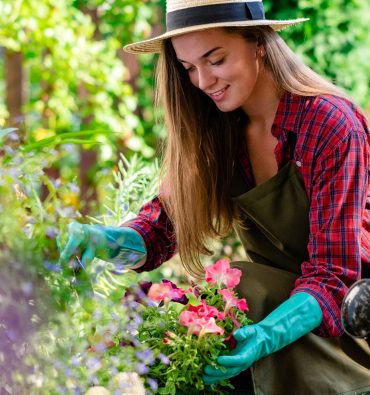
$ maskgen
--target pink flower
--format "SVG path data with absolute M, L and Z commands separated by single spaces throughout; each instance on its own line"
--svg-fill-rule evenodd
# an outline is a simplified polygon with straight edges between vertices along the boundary
M 186 310 L 185 310 L 181 312 L 179 316 L 179 322 L 181 325 L 189 327 L 190 323 L 191 324 L 199 318 L 197 312 Z
M 208 305 L 205 300 L 201 300 L 201 304 L 197 306 L 190 305 L 188 309 L 189 311 L 196 312 L 200 318 L 209 318 L 214 317 L 221 320 L 224 320 L 224 313 L 218 311 L 216 307 Z
M 240 282 L 240 278 L 242 273 L 239 269 L 234 269 L 230 268 L 229 262 L 225 259 L 220 259 L 216 263 L 205 268 L 206 273 L 205 280 L 212 285 L 216 285 L 220 287 L 224 284 L 229 288 L 234 288 Z
M 203 322 L 201 322 L 202 327 L 198 335 L 200 337 L 208 333 L 212 333 L 220 335 L 223 335 L 224 333 L 224 329 L 218 326 L 216 323 L 214 318 L 211 318 L 208 320 L 202 318 L 199 320 Z M 205 320 L 205 322 L 202 321 Z
M 188 327 L 188 334 L 193 334 L 197 335 L 201 337 L 207 333 L 212 333 L 220 335 L 223 335 L 224 331 L 225 330 L 217 325 L 214 318 L 199 317 L 197 313 L 193 311 L 185 310 L 180 314 L 179 319 L 179 323 L 184 326 Z
M 180 288 L 173 287 L 173 283 L 164 281 L 160 284 L 152 284 L 148 292 L 148 297 L 153 300 L 158 302 L 162 301 L 166 302 L 170 300 L 180 300 L 185 296 L 186 291 Z
M 225 303 L 225 312 L 229 311 L 232 307 L 235 307 L 242 311 L 247 311 L 248 309 L 247 303 L 245 298 L 239 300 L 237 297 L 235 297 L 233 292 L 231 292 L 227 289 L 221 289 L 223 290 L 218 290 L 218 293 L 221 294 Z

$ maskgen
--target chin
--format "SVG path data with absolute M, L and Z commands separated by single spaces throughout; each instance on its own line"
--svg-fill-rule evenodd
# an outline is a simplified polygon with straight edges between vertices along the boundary
M 226 112 L 224 113 L 231 112 L 236 110 L 241 107 L 239 106 L 233 105 L 235 106 L 229 105 L 223 105 L 220 103 L 221 104 L 216 104 L 217 108 L 222 112 Z

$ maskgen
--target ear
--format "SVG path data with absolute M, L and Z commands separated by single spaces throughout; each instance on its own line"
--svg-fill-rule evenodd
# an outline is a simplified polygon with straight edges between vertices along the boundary
M 256 52 L 259 57 L 263 58 L 266 54 L 266 50 L 263 44 L 261 43 L 257 43 L 257 47 Z

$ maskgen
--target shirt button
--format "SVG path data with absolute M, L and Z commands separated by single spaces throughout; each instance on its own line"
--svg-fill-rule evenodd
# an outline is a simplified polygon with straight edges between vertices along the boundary
M 299 167 L 303 166 L 302 165 L 301 161 L 296 161 L 296 165 Z

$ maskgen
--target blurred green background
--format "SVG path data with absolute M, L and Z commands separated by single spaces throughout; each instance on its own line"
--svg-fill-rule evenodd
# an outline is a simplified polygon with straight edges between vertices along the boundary
M 65 240 L 65 227 L 72 219 L 114 225 L 134 216 L 141 204 L 156 193 L 161 146 L 165 135 L 164 126 L 156 121 L 160 115 L 153 105 L 155 55 L 132 56 L 121 51 L 124 44 L 146 38 L 164 30 L 165 1 L 110 0 L 0 0 L 0 277 L 0 388 L 7 393 L 21 393 L 27 382 L 28 394 L 70 393 L 55 389 L 67 378 L 56 375 L 58 368 L 49 363 L 47 373 L 41 374 L 45 366 L 39 366 L 40 356 L 59 354 L 60 361 L 67 361 L 69 353 L 76 345 L 68 328 L 76 327 L 84 334 L 94 330 L 90 302 L 71 281 L 71 274 L 56 266 L 58 258 L 57 238 Z M 292 48 L 315 70 L 347 90 L 354 100 L 370 114 L 370 3 L 358 0 L 266 0 L 264 4 L 269 19 L 311 18 L 308 22 L 285 30 L 281 34 Z M 139 276 L 133 274 L 124 278 L 115 278 L 104 270 L 103 262 L 97 262 L 85 280 L 98 294 L 112 301 L 117 301 L 125 286 L 138 280 Z M 239 242 L 232 236 L 215 244 L 215 259 L 219 257 L 240 258 L 242 254 Z M 141 275 L 140 279 L 159 280 L 162 276 L 183 281 L 183 274 L 176 259 L 153 273 Z M 29 352 L 32 336 L 48 336 L 40 344 L 48 344 L 50 348 Z M 55 339 L 64 337 L 64 348 Z
M 153 76 L 155 56 L 149 55 L 136 57 L 122 52 L 122 44 L 149 37 L 163 30 L 165 0 L 142 1 L 112 0 L 66 0 L 59 2 L 51 0 L 0 0 L 0 125 L 18 127 L 18 141 L 12 140 L 12 147 L 24 147 L 35 155 L 44 149 L 54 148 L 52 160 L 45 166 L 39 166 L 48 176 L 65 184 L 72 183 L 76 186 L 63 196 L 64 201 L 84 214 L 96 214 L 104 195 L 104 185 L 111 169 L 115 167 L 120 153 L 128 157 L 137 152 L 145 160 L 150 160 L 157 156 L 165 132 L 161 124 L 156 123 L 156 116 L 153 106 Z M 307 16 L 311 21 L 288 29 L 281 33 L 293 49 L 313 68 L 347 90 L 358 103 L 368 110 L 370 106 L 370 36 L 367 29 L 370 24 L 370 6 L 368 2 L 356 0 L 282 0 L 278 2 L 265 0 L 265 9 L 269 18 L 287 19 Z M 48 192 L 43 188 L 44 197 Z

